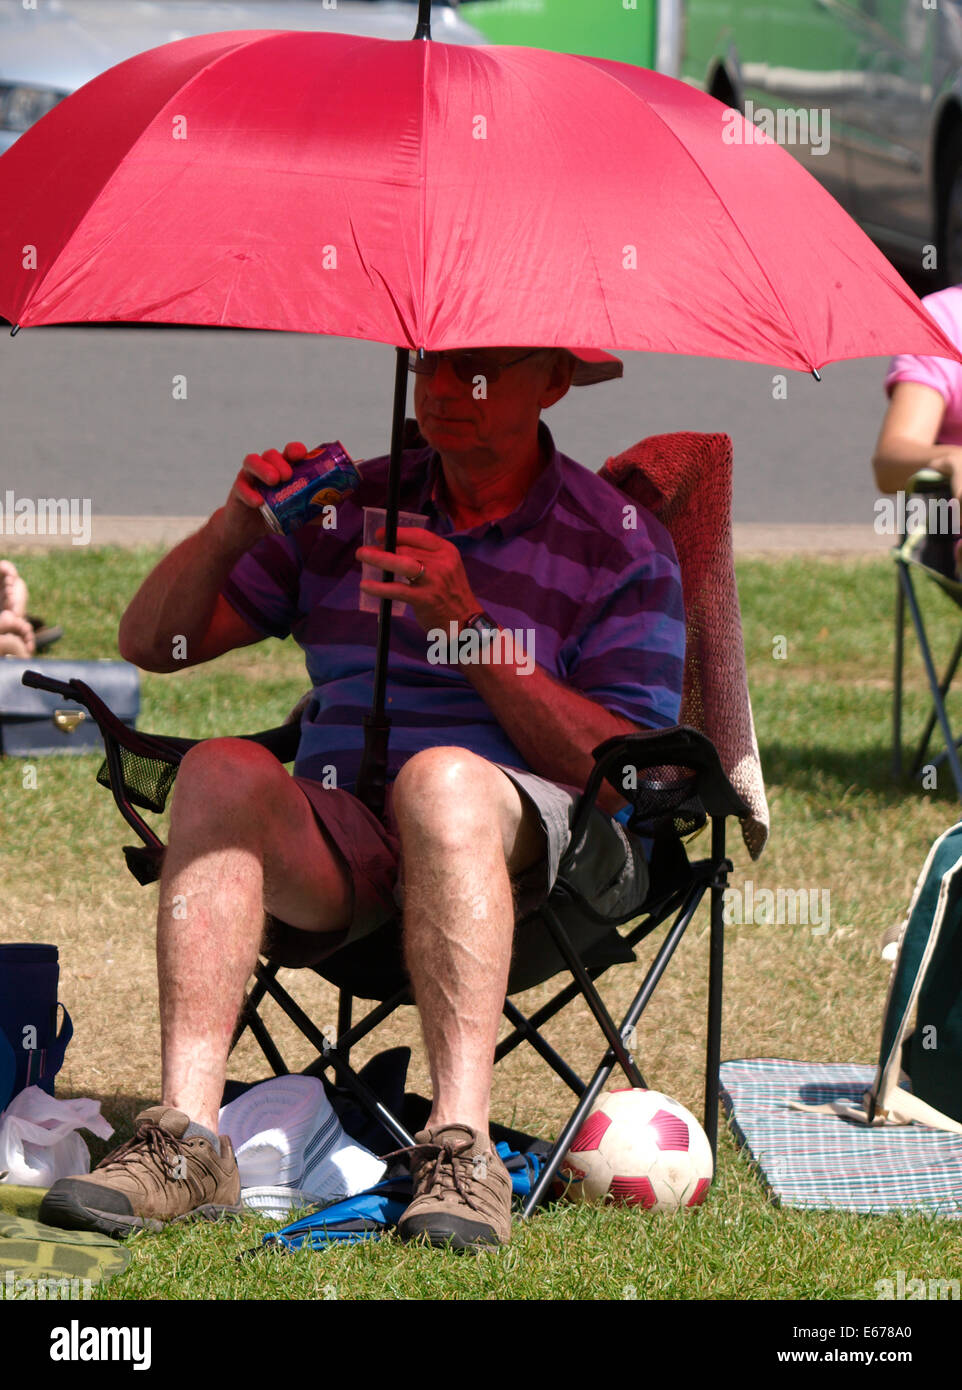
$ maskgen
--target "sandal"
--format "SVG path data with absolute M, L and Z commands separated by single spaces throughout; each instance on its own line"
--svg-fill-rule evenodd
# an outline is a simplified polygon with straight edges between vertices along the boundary
M 39 653 L 52 645 L 64 635 L 64 630 L 62 626 L 47 626 L 44 619 L 35 616 L 27 615 L 26 620 L 34 629 L 35 652 Z

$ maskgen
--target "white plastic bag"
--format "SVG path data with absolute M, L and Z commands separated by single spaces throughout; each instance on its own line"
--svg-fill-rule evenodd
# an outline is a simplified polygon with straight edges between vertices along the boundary
M 86 1098 L 57 1100 L 37 1086 L 30 1086 L 17 1094 L 0 1117 L 0 1174 L 6 1174 L 2 1181 L 18 1185 L 48 1187 L 60 1178 L 90 1172 L 90 1158 L 86 1143 L 77 1131 L 82 1128 L 106 1140 L 113 1132 L 113 1128 L 100 1113 L 100 1102 Z

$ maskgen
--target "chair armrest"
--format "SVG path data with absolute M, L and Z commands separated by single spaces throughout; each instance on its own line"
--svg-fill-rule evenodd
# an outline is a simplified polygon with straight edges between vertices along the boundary
M 166 762 L 178 762 L 183 754 L 164 747 L 163 741 L 127 727 L 86 683 L 76 678 L 63 682 L 36 671 L 28 670 L 21 676 L 23 685 L 56 693 L 86 708 L 100 729 L 106 743 L 108 735 L 116 742 L 138 756 L 158 758 Z
M 84 706 L 98 725 L 105 739 L 110 738 L 135 756 L 159 759 L 168 763 L 178 764 L 187 750 L 202 740 L 168 735 L 155 735 L 128 728 L 86 683 L 77 679 L 62 682 L 35 671 L 26 671 L 22 678 L 23 685 L 50 690 Z M 239 736 L 265 747 L 285 763 L 295 759 L 300 736 L 299 724 L 286 722 L 268 730 Z
M 641 731 L 608 739 L 593 750 L 595 763 L 573 817 L 571 840 L 572 854 L 580 850 L 599 791 L 604 781 L 634 807 L 629 828 L 639 835 L 666 834 L 666 824 L 671 824 L 676 816 L 693 816 L 692 830 L 704 823 L 707 817 L 748 816 L 749 809 L 728 780 L 714 746 L 704 734 L 687 726 L 678 725 L 665 729 Z
M 163 811 L 180 762 L 187 751 L 201 740 L 150 734 L 128 728 L 88 685 L 76 678 L 64 683 L 37 671 L 25 671 L 22 678 L 23 685 L 49 690 L 85 707 L 100 729 L 104 742 L 106 757 L 97 774 L 97 782 L 111 791 L 119 811 L 152 852 L 161 848 L 160 840 L 133 807 L 137 806 L 159 814 Z M 241 736 L 266 748 L 282 762 L 294 761 L 300 737 L 299 724 L 285 724 L 269 730 Z

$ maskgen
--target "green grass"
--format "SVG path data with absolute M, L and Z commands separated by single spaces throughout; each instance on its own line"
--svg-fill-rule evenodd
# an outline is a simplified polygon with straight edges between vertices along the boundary
M 901 916 L 928 845 L 959 813 L 947 773 L 933 789 L 893 783 L 890 776 L 892 566 L 887 560 L 835 562 L 805 558 L 742 563 L 739 574 L 751 692 L 772 814 L 772 841 L 756 865 L 734 837 L 732 886 L 826 888 L 831 894 L 831 930 L 818 937 L 807 926 L 734 925 L 727 933 L 723 1056 L 781 1056 L 817 1061 L 874 1062 L 889 970 L 879 957 L 879 936 Z M 722 1133 L 717 1182 L 705 1207 L 677 1218 L 650 1218 L 612 1209 L 558 1207 L 518 1229 L 511 1248 L 470 1261 L 386 1242 L 287 1259 L 264 1255 L 240 1264 L 233 1259 L 275 1223 L 254 1220 L 133 1238 L 130 1269 L 97 1294 L 106 1299 L 392 1298 L 413 1299 L 873 1299 L 879 1278 L 959 1276 L 957 1227 L 915 1216 L 874 1218 L 776 1208 L 728 1133 Z M 118 848 L 133 838 L 93 779 L 95 759 L 38 759 L 36 789 L 25 787 L 22 762 L 0 763 L 5 938 L 56 941 L 61 948 L 63 996 L 77 1028 L 62 1077 L 61 1094 L 95 1095 L 123 1138 L 137 1109 L 157 1099 L 159 1084 L 153 930 L 156 889 L 140 889 L 126 873 Z M 249 731 L 279 723 L 304 688 L 302 656 L 292 644 L 270 640 L 198 669 L 167 676 L 142 675 L 141 729 L 197 736 Z M 159 551 L 25 554 L 18 564 L 31 586 L 31 608 L 68 628 L 56 658 L 116 657 L 115 633 L 122 608 Z M 707 941 L 701 920 L 682 943 L 639 1033 L 640 1061 L 650 1082 L 699 1111 Z M 493 1117 L 545 1137 L 556 1133 L 570 1106 L 569 1094 L 519 1048 L 497 1072 Z M 584 1007 L 572 1006 L 547 1031 L 578 1069 L 590 1069 L 598 1052 Z M 404 1009 L 358 1057 L 403 1041 L 415 1047 L 408 1085 L 428 1092 L 414 1013 Z M 282 976 L 321 1025 L 334 1020 L 335 994 L 316 977 Z M 958 627 L 955 611 L 937 594 L 925 596 L 944 656 Z M 926 711 L 921 666 L 910 659 L 905 718 L 914 732 Z M 251 1080 L 267 1074 L 255 1046 L 244 1041 L 232 1061 L 232 1075 Z M 313 1057 L 281 1019 L 277 1030 L 292 1066 L 305 1066 Z M 632 971 L 614 972 L 605 993 L 615 1008 L 630 995 Z

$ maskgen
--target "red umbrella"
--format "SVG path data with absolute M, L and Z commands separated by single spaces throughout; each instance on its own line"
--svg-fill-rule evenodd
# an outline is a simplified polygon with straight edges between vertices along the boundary
M 247 31 L 191 37 L 138 55 L 101 75 L 58 105 L 0 158 L 0 313 L 19 325 L 116 320 L 202 324 L 328 333 L 429 349 L 492 345 L 580 345 L 729 357 L 809 370 L 840 358 L 906 352 L 957 356 L 907 286 L 857 226 L 791 155 L 757 133 L 736 143 L 741 121 L 708 96 L 660 74 L 613 62 L 528 49 L 374 40 L 339 34 Z
M 126 60 L 59 104 L 0 157 L 0 312 L 16 325 L 116 321 L 169 322 L 314 332 L 366 338 L 399 347 L 385 547 L 394 549 L 408 348 L 531 345 L 643 350 L 735 358 L 809 370 L 844 357 L 914 352 L 962 359 L 874 245 L 791 156 L 744 124 L 713 99 L 665 76 L 623 64 L 530 49 L 391 42 L 336 34 L 245 31 L 187 38 Z M 370 758 L 364 770 L 365 796 L 377 807 L 388 721 L 383 718 L 391 604 L 382 602 Z M 429 0 L 420 0 L 417 40 L 428 38 Z

